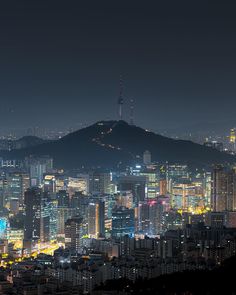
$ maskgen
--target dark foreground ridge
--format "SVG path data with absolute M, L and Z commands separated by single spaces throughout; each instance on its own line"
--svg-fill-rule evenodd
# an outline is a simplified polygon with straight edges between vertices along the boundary
M 38 145 L 9 152 L 1 152 L 0 156 L 7 158 L 21 159 L 30 155 L 49 155 L 54 159 L 55 167 L 61 167 L 69 169 L 75 168 L 86 167 L 95 168 L 99 167 L 106 168 L 116 168 L 120 166 L 124 166 L 142 161 L 143 152 L 147 150 L 151 152 L 153 161 L 164 162 L 179 162 L 200 167 L 208 166 L 214 163 L 234 163 L 235 157 L 208 147 L 203 146 L 189 141 L 172 139 L 150 132 L 139 127 L 130 125 L 123 121 L 102 121 L 72 133 L 58 140 L 44 143 Z
M 102 294 L 139 294 L 174 295 L 235 295 L 236 293 L 235 274 L 236 256 L 228 259 L 222 264 L 222 266 L 210 271 L 188 271 L 161 276 L 150 280 L 140 280 L 135 283 L 124 279 L 108 281 L 105 285 L 98 288 L 93 294 L 99 295 Z

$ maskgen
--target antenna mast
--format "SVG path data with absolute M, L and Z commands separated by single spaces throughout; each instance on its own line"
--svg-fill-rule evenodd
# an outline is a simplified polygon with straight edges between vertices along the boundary
M 130 125 L 134 125 L 134 100 L 132 99 L 130 99 Z
M 120 77 L 120 91 L 118 101 L 118 112 L 119 120 L 122 120 L 123 114 L 123 106 L 124 102 L 123 91 L 123 80 L 121 75 Z

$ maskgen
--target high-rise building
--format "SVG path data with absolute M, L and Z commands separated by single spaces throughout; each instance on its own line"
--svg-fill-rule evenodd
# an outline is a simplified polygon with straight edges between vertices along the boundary
M 171 199 L 172 203 L 172 207 L 175 209 L 180 209 L 184 211 L 185 212 L 189 211 L 193 212 L 197 210 L 202 210 L 207 207 L 207 201 L 204 194 L 204 185 L 201 179 L 196 179 L 193 181 L 188 181 L 186 180 L 173 183 L 170 192 L 172 197 Z
M 66 190 L 67 185 L 65 177 L 63 174 L 56 174 L 56 180 L 55 178 L 56 188 L 56 192 L 59 192 L 61 190 Z
M 150 199 L 156 198 L 159 193 L 159 177 L 157 171 L 156 173 L 156 169 L 145 169 L 144 171 L 140 172 L 140 176 L 146 177 L 146 197 Z
M 166 226 L 165 213 L 170 211 L 170 198 L 166 196 L 159 196 L 158 198 L 157 196 L 156 210 L 157 220 L 156 229 L 155 227 L 156 234 L 162 234 L 165 232 L 166 228 Z
M 5 189 L 5 176 L 3 175 L 1 176 L 0 177 L 0 211 L 2 211 L 4 209 L 6 201 L 5 203 L 5 193 L 4 195 Z
M 46 156 L 42 156 L 40 157 L 30 157 L 26 159 L 26 166 L 29 170 L 30 176 L 31 186 L 39 186 L 43 184 L 43 180 L 44 174 L 49 173 L 52 171 L 53 165 L 53 161 L 50 157 Z
M 83 193 L 82 195 L 79 191 L 79 193 L 75 193 L 75 194 L 72 199 L 71 201 L 73 205 L 73 199 L 76 199 L 76 203 L 78 204 L 79 213 L 84 219 L 86 215 L 87 217 L 88 205 L 90 203 L 90 199 L 86 196 Z
M 97 238 L 99 234 L 99 206 L 97 203 L 93 202 L 90 202 L 88 206 L 88 233 L 90 237 Z
M 57 219 L 56 217 L 57 223 L 57 233 L 58 237 L 64 238 L 65 234 L 65 224 L 67 220 L 73 218 L 71 217 L 75 216 L 75 210 L 71 209 L 73 208 L 65 207 L 58 207 L 57 210 Z
M 121 176 L 118 180 L 118 191 L 131 191 L 134 198 L 134 202 L 137 202 L 145 200 L 146 194 L 146 186 L 147 180 L 146 176 L 139 176 L 133 175 L 129 175 L 127 176 Z
M 47 172 L 46 170 L 46 166 L 45 164 L 37 163 L 32 163 L 30 166 L 30 172 L 31 186 L 38 186 L 42 184 L 43 182 L 43 174 Z
M 51 205 L 51 201 L 50 197 L 48 193 L 42 193 L 41 200 L 41 206 L 40 211 L 41 209 L 40 216 L 40 242 L 47 242 L 51 239 L 50 232 L 50 221 Z
M 112 228 L 112 212 L 114 208 L 115 208 L 117 203 L 114 195 L 109 195 L 111 196 L 107 196 L 104 201 L 105 203 L 105 231 L 108 236 L 109 236 Z
M 166 195 L 167 193 L 167 183 L 166 179 L 161 179 L 159 183 L 160 190 L 159 188 L 160 195 Z
M 204 198 L 205 203 L 208 208 L 210 208 L 211 204 L 211 192 L 212 182 L 211 177 L 212 179 L 212 173 L 210 172 L 206 172 L 204 173 L 203 182 Z
M 23 205 L 24 199 L 24 195 L 25 191 L 29 188 L 30 184 L 29 174 L 18 172 L 13 172 L 8 174 L 7 173 L 6 181 L 7 187 L 5 191 L 5 198 L 6 196 L 11 207 L 11 203 L 13 202 L 18 204 L 18 207 Z
M 121 208 L 115 208 L 112 213 L 112 237 L 117 238 L 127 235 L 131 236 L 134 235 L 135 229 L 135 220 L 134 209 L 128 209 L 124 207 L 119 207 Z
M 76 192 L 71 196 L 70 201 L 70 208 L 73 208 L 75 210 L 75 214 L 79 216 L 79 215 L 82 216 L 83 216 L 80 211 L 80 201 L 82 197 L 84 197 L 83 193 L 81 192 Z
M 49 214 L 49 223 L 50 221 L 49 229 L 49 233 L 50 239 L 56 240 L 55 239 L 57 238 L 58 230 L 57 225 L 58 227 L 58 203 L 57 199 L 53 198 L 55 199 L 50 199 L 47 205 Z
M 16 173 L 9 173 L 7 177 L 7 194 L 8 192 L 7 200 L 9 204 L 11 214 L 12 213 L 17 213 L 19 210 L 20 202 L 22 205 L 23 195 L 22 182 L 21 175 Z
M 167 181 L 167 185 L 169 185 L 168 181 L 169 182 L 171 180 L 175 182 L 178 181 L 183 181 L 183 179 L 187 179 L 189 178 L 189 174 L 188 167 L 187 165 L 173 164 L 175 165 L 169 165 L 167 166 L 166 177 Z
M 90 193 L 95 194 L 108 194 L 110 193 L 111 185 L 111 174 L 109 173 L 94 172 L 90 174 L 90 178 L 89 189 Z
M 49 240 L 49 228 L 50 222 L 49 213 L 46 204 L 47 196 L 43 194 L 41 189 L 37 188 L 29 188 L 25 193 L 25 213 L 24 236 L 24 241 L 27 242 L 37 242 L 35 241 L 45 242 Z
M 139 202 L 138 211 L 138 228 L 139 232 L 144 234 L 147 235 L 149 234 L 150 223 L 149 212 L 149 203 L 146 201 L 142 201 L 144 202 Z
M 206 219 L 205 221 L 207 226 L 209 226 L 215 228 L 223 228 L 226 224 L 226 216 L 225 212 L 208 212 L 206 215 Z
M 143 154 L 143 161 L 144 165 L 150 165 L 151 163 L 151 155 L 150 151 L 146 150 Z
M 74 193 L 79 192 L 80 192 L 86 195 L 88 194 L 89 190 L 89 175 L 85 174 L 80 174 L 76 177 L 69 177 L 67 183 L 67 191 L 71 197 Z
M 105 237 L 105 201 L 103 200 L 99 200 L 99 237 Z
M 65 224 L 65 246 L 66 248 L 70 248 L 73 252 L 77 252 L 78 253 L 80 251 L 81 247 L 82 231 L 83 219 L 79 217 L 73 217 L 72 219 L 68 219 Z
M 231 150 L 235 152 L 236 148 L 236 128 L 232 128 L 230 131 L 229 142 L 231 146 Z
M 191 200 L 195 198 L 195 188 L 194 184 L 188 182 L 186 183 L 181 182 L 183 183 L 180 183 L 173 185 L 172 190 L 172 207 L 176 209 L 181 209 L 184 211 L 188 211 L 188 210 L 191 206 Z
M 214 168 L 212 175 L 212 185 L 211 200 L 211 204 L 212 210 L 215 212 L 230 211 L 235 211 L 236 209 L 236 175 L 235 170 L 228 170 L 221 166 L 218 166 Z
M 133 208 L 133 196 L 131 191 L 122 191 L 124 192 L 119 192 L 116 196 L 116 203 L 117 207 Z
M 41 189 L 35 188 L 31 188 L 33 189 L 28 189 L 25 193 L 25 214 L 24 235 L 24 240 L 31 241 L 40 239 L 40 225 L 41 205 L 41 199 L 42 193 Z
M 102 200 L 97 200 L 93 202 L 91 202 L 89 203 L 88 208 L 88 232 L 89 236 L 94 238 L 103 237 L 105 236 L 105 202 Z
M 64 190 L 60 190 L 56 195 L 57 203 L 58 201 L 57 210 L 57 233 L 59 237 L 64 237 L 65 233 L 65 224 L 67 220 L 72 218 L 75 215 L 76 211 L 75 209 L 70 207 L 70 203 L 69 194 Z
M 139 213 L 138 216 L 139 232 L 146 235 L 154 235 L 154 236 L 162 234 L 166 228 L 165 223 L 165 213 L 169 211 L 170 209 L 170 201 L 169 197 L 164 196 L 160 196 L 154 199 L 150 199 L 144 202 L 140 202 L 139 205 L 138 209 Z
M 160 222 L 159 217 L 160 214 L 159 213 L 157 199 L 148 201 L 149 211 L 149 220 L 150 218 L 149 232 L 147 232 L 151 235 L 156 235 L 160 233 L 158 229 L 158 226 Z
M 67 207 L 68 209 L 69 205 L 69 194 L 65 191 L 67 190 L 61 190 L 56 194 L 58 202 L 58 207 Z
M 55 175 L 51 174 L 45 174 L 43 178 L 43 188 L 44 192 L 55 193 L 56 191 L 56 179 Z

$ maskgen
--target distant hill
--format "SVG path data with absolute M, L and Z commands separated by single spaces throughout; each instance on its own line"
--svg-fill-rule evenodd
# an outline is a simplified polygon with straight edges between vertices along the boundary
M 44 142 L 37 145 L 9 152 L 0 152 L 0 156 L 7 158 L 23 158 L 29 155 L 48 155 L 52 156 L 56 167 L 70 168 L 78 168 L 83 166 L 92 168 L 93 167 L 114 168 L 121 165 L 124 166 L 133 163 L 142 161 L 143 151 L 148 150 L 151 152 L 153 161 L 166 162 L 179 162 L 201 167 L 217 163 L 234 163 L 235 157 L 208 147 L 203 146 L 189 141 L 171 139 L 148 131 L 136 126 L 133 126 L 123 121 L 102 121 L 95 124 L 72 133 L 56 141 Z
M 48 142 L 48 140 L 45 140 L 35 136 L 25 136 L 23 137 L 15 140 L 3 139 L 0 140 L 0 150 L 6 150 L 19 149 L 32 147 L 34 146 Z
M 48 142 L 48 140 L 45 140 L 41 138 L 34 136 L 25 136 L 19 139 L 14 141 L 14 148 L 17 149 L 27 148 L 42 144 Z

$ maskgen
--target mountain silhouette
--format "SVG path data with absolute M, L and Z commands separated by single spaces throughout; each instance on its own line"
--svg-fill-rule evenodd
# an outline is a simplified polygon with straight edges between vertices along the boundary
M 55 167 L 69 169 L 84 167 L 89 168 L 111 168 L 124 167 L 131 164 L 141 163 L 143 154 L 146 150 L 150 151 L 154 162 L 185 163 L 195 167 L 205 167 L 213 164 L 226 163 L 234 163 L 235 157 L 208 147 L 185 140 L 177 140 L 162 136 L 136 126 L 130 125 L 124 121 L 100 121 L 90 126 L 69 134 L 58 140 L 51 141 L 30 147 L 11 151 L 0 151 L 0 157 L 7 158 L 21 159 L 30 155 L 48 155 L 53 157 Z

